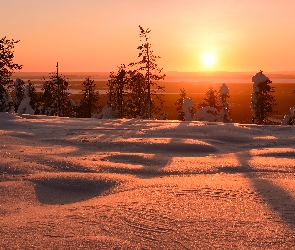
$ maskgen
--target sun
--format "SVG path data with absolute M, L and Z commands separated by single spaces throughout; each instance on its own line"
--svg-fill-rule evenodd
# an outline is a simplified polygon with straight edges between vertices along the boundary
M 204 65 L 209 66 L 213 65 L 215 62 L 215 56 L 211 53 L 207 53 L 203 55 L 202 60 Z

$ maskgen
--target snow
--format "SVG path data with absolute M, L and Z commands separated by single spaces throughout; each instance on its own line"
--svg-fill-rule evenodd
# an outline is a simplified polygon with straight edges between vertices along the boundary
M 102 111 L 98 114 L 96 114 L 92 115 L 92 118 L 101 119 L 107 119 L 112 118 L 114 117 L 112 107 L 107 104 L 107 105 L 103 107 Z
M 125 119 L 90 119 L 64 118 L 27 115 L 28 119 L 6 113 L 0 113 L 0 247 L 4 249 L 294 249 L 295 209 L 295 143 L 295 126 L 267 126 L 215 122 Z
M 260 91 L 258 87 L 258 84 L 266 81 L 270 79 L 269 78 L 265 76 L 262 72 L 263 71 L 261 71 L 257 73 L 252 77 L 253 87 L 253 92 L 258 92 Z
M 185 121 L 191 121 L 192 119 L 192 117 L 191 110 L 194 105 L 193 101 L 189 98 L 188 97 L 184 98 L 183 102 L 183 106 L 182 106 L 184 114 Z
M 294 117 L 295 113 L 295 106 L 291 108 L 290 109 L 290 113 L 289 115 L 285 115 L 285 116 L 282 122 L 282 125 L 293 125 L 291 124 L 290 123 L 291 119 Z
M 229 88 L 225 85 L 227 84 L 223 83 L 220 88 L 220 92 L 219 90 L 220 95 L 228 95 L 229 93 Z
M 35 112 L 31 106 L 30 104 L 31 100 L 30 95 L 29 97 L 30 85 L 26 85 L 25 87 L 25 91 L 24 91 L 26 96 L 25 97 L 21 102 L 18 108 L 17 113 L 19 115 L 25 114 L 29 114 L 33 115 Z
M 220 115 L 218 115 L 218 112 L 216 108 L 208 106 L 206 106 L 204 107 L 199 109 L 196 113 L 193 118 L 193 120 L 200 121 L 206 121 L 213 122 L 220 121 Z

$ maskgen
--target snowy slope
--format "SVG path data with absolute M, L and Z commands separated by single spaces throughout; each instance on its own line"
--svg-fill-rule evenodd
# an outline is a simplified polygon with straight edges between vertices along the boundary
M 202 249 L 244 249 L 257 248 L 266 249 L 295 248 L 295 243 L 295 178 L 295 128 L 291 126 L 265 126 L 200 122 L 161 121 L 127 119 L 75 119 L 38 116 L 28 116 L 20 117 L 5 113 L 0 113 L 0 192 L 1 196 L 0 211 L 0 245 L 5 249 L 92 249 Z

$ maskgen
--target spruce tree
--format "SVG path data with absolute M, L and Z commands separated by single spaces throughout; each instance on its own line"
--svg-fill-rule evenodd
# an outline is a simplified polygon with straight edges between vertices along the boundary
M 72 113 L 72 108 L 70 104 L 69 95 L 70 95 L 68 87 L 69 87 L 69 84 L 65 77 L 61 75 L 58 75 L 58 71 L 50 74 L 50 79 L 44 82 L 42 89 L 43 93 L 42 98 L 43 103 L 42 104 L 42 113 L 49 116 L 70 116 Z
M 173 103 L 176 105 L 176 109 L 178 113 L 178 120 L 184 121 L 185 119 L 185 114 L 183 110 L 183 106 L 184 100 L 187 96 L 186 92 L 184 88 L 180 89 L 180 98 L 179 98 Z
M 127 110 L 128 110 L 127 104 L 126 102 L 129 80 L 129 73 L 125 65 L 123 63 L 118 69 L 116 73 L 111 71 L 110 75 L 110 79 L 107 84 L 109 88 L 108 95 L 108 101 L 113 111 L 114 116 L 118 118 L 122 118 L 129 115 Z
M 217 109 L 217 111 L 219 111 L 221 110 L 220 99 L 219 93 L 210 86 L 208 91 L 206 92 L 205 97 L 203 102 L 198 105 L 200 109 L 206 106 L 209 106 Z
M 99 92 L 95 91 L 95 87 L 94 80 L 92 80 L 88 77 L 83 81 L 83 85 L 84 89 L 82 90 L 83 96 L 78 107 L 77 113 L 77 117 L 86 118 L 90 118 L 94 113 L 98 112 L 99 107 L 98 103 L 99 97 Z
M 141 26 L 139 26 L 140 32 L 140 41 L 142 45 L 138 46 L 140 61 L 135 63 L 131 63 L 128 65 L 134 67 L 138 67 L 136 69 L 140 74 L 144 76 L 143 80 L 142 85 L 145 91 L 144 104 L 143 108 L 145 109 L 142 115 L 143 118 L 151 118 L 153 114 L 157 114 L 161 112 L 163 103 L 163 98 L 157 91 L 161 91 L 165 88 L 159 85 L 158 86 L 158 81 L 164 79 L 165 75 L 166 74 L 162 74 L 162 69 L 158 68 L 157 60 L 161 57 L 153 55 L 152 45 L 149 41 L 149 33 L 152 31 L 149 29 L 144 30 Z M 134 74 L 135 76 L 139 76 L 138 74 Z M 136 80 L 141 80 L 141 76 L 140 78 Z
M 253 114 L 252 123 L 259 124 L 267 124 L 268 122 L 268 118 L 270 114 L 274 113 L 274 108 L 277 104 L 275 99 L 272 93 L 275 92 L 274 87 L 273 87 L 269 85 L 273 82 L 261 72 L 263 72 L 264 71 L 259 71 L 256 75 L 252 77 L 253 85 L 253 92 L 251 96 L 251 109 L 253 110 Z
M 13 81 L 11 77 L 14 71 L 22 69 L 22 65 L 17 64 L 13 62 L 14 54 L 14 45 L 18 43 L 20 41 L 18 40 L 10 40 L 5 37 L 4 37 L 0 39 L 0 112 L 13 112 L 13 102 L 9 92 L 11 92 L 13 87 Z

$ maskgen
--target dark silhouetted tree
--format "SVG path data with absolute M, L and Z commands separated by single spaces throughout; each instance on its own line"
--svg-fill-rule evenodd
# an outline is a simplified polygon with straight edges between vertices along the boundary
M 41 103 L 42 93 L 38 93 L 35 88 L 34 84 L 29 80 L 28 82 L 29 88 L 30 105 L 35 112 L 35 114 L 40 114 L 41 112 Z
M 18 78 L 17 78 L 15 83 L 14 96 L 14 111 L 17 112 L 19 106 L 22 101 L 25 97 L 25 85 L 24 81 Z
M 124 64 L 117 68 L 119 69 L 116 73 L 111 71 L 110 75 L 110 79 L 107 84 L 109 88 L 108 95 L 108 102 L 112 109 L 113 113 L 114 116 L 118 118 L 122 118 L 129 115 L 126 100 L 129 93 L 127 92 L 129 87 L 130 80 L 130 76 L 129 73 Z
M 145 92 L 143 110 L 142 118 L 151 118 L 153 113 L 157 114 L 161 113 L 163 102 L 163 98 L 157 91 L 161 91 L 165 88 L 159 85 L 158 84 L 158 80 L 164 80 L 165 74 L 161 74 L 162 70 L 158 67 L 157 60 L 161 57 L 153 55 L 152 45 L 149 41 L 149 33 L 152 31 L 149 29 L 144 30 L 141 26 L 139 26 L 140 30 L 140 39 L 141 45 L 137 48 L 139 51 L 139 57 L 141 58 L 139 62 L 131 63 L 128 65 L 132 67 L 137 67 L 136 70 L 141 74 L 134 74 L 133 79 L 134 80 L 134 76 L 140 76 L 136 81 L 141 80 L 141 77 L 144 76 L 144 82 L 142 82 L 142 89 L 143 87 Z
M 77 117 L 86 118 L 90 118 L 93 114 L 98 112 L 99 110 L 98 99 L 99 101 L 99 91 L 96 91 L 95 88 L 94 80 L 91 80 L 89 77 L 84 80 L 83 85 L 84 89 L 82 90 L 83 96 L 77 109 Z
M 14 56 L 14 45 L 18 43 L 20 41 L 18 40 L 10 40 L 5 38 L 7 37 L 4 37 L 0 39 L 0 111 L 3 112 L 13 112 L 13 102 L 9 92 L 11 92 L 13 87 L 13 81 L 11 77 L 14 71 L 22 69 L 22 65 L 16 64 L 13 62 Z
M 203 102 L 198 105 L 199 108 L 202 108 L 208 106 L 215 108 L 216 108 L 217 111 L 219 111 L 221 110 L 220 99 L 219 93 L 210 86 L 209 90 L 206 93 L 206 95 Z
M 176 105 L 176 109 L 178 113 L 178 120 L 184 121 L 185 119 L 185 114 L 183 110 L 183 106 L 184 100 L 187 96 L 186 92 L 184 88 L 180 89 L 181 93 L 180 94 L 180 98 L 179 98 L 173 103 Z
M 43 103 L 42 112 L 43 114 L 51 116 L 71 116 L 73 111 L 73 107 L 72 106 L 69 98 L 70 94 L 68 89 L 69 85 L 68 81 L 63 76 L 58 74 L 58 70 L 50 74 L 50 79 L 44 82 L 42 89 L 43 93 L 42 98 Z

